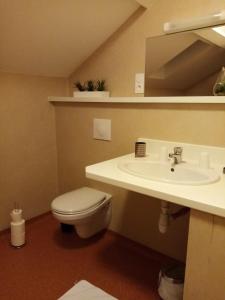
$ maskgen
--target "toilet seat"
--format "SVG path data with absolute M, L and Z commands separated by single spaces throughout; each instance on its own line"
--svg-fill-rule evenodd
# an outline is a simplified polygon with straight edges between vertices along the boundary
M 111 201 L 112 195 L 87 187 L 83 187 L 81 188 L 61 195 L 56 198 L 52 201 L 51 207 L 53 216 L 62 224 L 66 224 L 74 226 L 75 230 L 79 237 L 84 238 L 88 238 L 107 228 L 110 222 L 112 213 L 112 205 Z
M 109 200 L 108 198 L 104 201 L 94 209 L 92 208 L 88 210 L 78 213 L 71 214 L 59 212 L 52 210 L 53 216 L 54 214 L 57 218 L 62 220 L 62 223 L 67 223 L 68 221 L 72 221 L 72 222 L 84 220 L 92 216 L 102 209 L 106 208 L 106 209 L 111 205 L 110 202 L 110 198 Z
M 51 205 L 52 209 L 55 213 L 62 215 L 74 216 L 76 215 L 80 217 L 84 215 L 88 214 L 94 211 L 104 205 L 108 200 L 107 194 L 88 187 L 82 187 L 80 189 L 66 193 L 56 198 L 53 201 Z

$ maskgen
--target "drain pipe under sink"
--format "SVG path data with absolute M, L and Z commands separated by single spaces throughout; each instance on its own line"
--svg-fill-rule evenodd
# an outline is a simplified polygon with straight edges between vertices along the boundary
M 166 201 L 162 200 L 161 201 L 161 210 L 159 218 L 158 226 L 160 233 L 164 234 L 165 233 L 166 233 L 171 220 L 174 220 L 186 214 L 190 211 L 190 208 L 184 207 L 183 207 L 176 212 L 174 213 L 170 213 L 170 203 Z

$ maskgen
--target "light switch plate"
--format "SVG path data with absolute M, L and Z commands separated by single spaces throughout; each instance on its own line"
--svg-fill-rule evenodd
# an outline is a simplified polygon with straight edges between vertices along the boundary
M 105 140 L 111 140 L 111 120 L 107 119 L 94 119 L 93 124 L 93 137 L 94 139 Z
M 135 76 L 135 92 L 136 94 L 140 93 L 144 93 L 144 73 L 136 73 Z

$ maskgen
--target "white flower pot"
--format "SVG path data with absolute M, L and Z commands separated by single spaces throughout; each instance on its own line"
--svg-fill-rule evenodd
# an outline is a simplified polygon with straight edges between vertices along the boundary
M 79 98 L 83 97 L 87 98 L 92 97 L 109 97 L 110 95 L 109 91 L 74 91 L 73 94 L 74 97 Z

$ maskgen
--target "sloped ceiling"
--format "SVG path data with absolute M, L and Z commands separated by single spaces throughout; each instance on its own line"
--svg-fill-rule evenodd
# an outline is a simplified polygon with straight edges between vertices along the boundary
M 83 62 L 138 9 L 140 5 L 138 1 L 130 0 L 23 0 L 0 0 L 0 71 L 27 74 L 60 77 L 67 77 Z
M 137 0 L 138 3 L 142 6 L 146 8 L 149 8 L 157 1 L 159 0 Z

